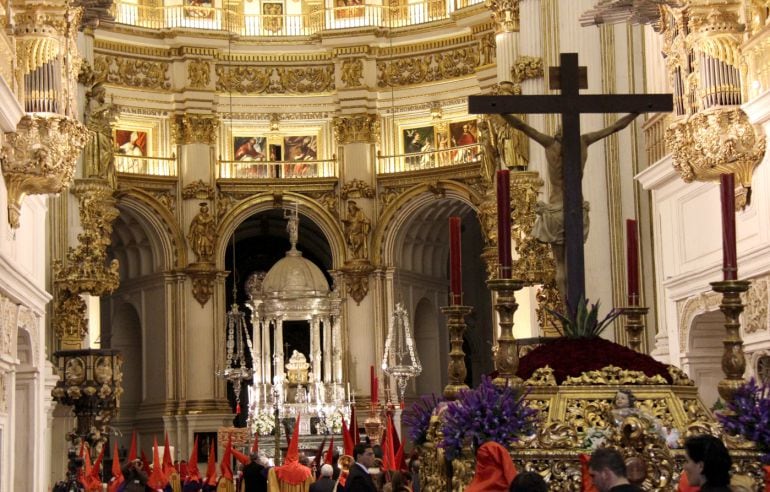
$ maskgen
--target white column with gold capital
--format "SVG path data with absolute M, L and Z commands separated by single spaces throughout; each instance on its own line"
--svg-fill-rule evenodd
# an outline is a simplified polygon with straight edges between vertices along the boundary
M 520 23 L 519 0 L 486 0 L 486 6 L 491 12 L 495 24 L 496 34 L 495 38 L 496 42 L 496 53 L 497 79 L 498 83 L 504 81 L 511 81 L 512 77 L 511 73 L 515 62 L 519 55 L 519 39 Z

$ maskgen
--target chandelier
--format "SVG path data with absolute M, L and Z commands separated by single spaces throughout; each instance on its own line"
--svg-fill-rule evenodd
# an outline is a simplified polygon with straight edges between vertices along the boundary
M 245 320 L 245 313 L 239 310 L 237 302 L 237 286 L 235 262 L 235 234 L 233 234 L 233 244 L 232 248 L 233 256 L 233 302 L 230 309 L 226 314 L 227 337 L 225 367 L 216 374 L 232 384 L 236 402 L 235 414 L 240 414 L 240 397 L 242 381 L 252 378 L 252 370 L 247 367 L 245 353 L 245 348 L 248 347 L 252 360 L 254 356 L 252 343 Z
M 398 302 L 392 314 L 389 325 L 385 345 L 382 364 L 383 371 L 389 376 L 395 378 L 397 383 L 399 400 L 403 402 L 408 380 L 417 376 L 423 371 L 415 346 L 415 342 L 411 333 L 408 314 L 402 303 Z

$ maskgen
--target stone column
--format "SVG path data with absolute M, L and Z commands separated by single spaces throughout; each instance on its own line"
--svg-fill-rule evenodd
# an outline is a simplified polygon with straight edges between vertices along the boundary
M 332 348 L 330 316 L 326 316 L 322 318 L 323 330 L 323 379 L 324 383 L 332 383 L 332 361 L 333 359 Z
M 275 331 L 274 336 L 275 345 L 274 350 L 274 377 L 279 377 L 279 379 L 283 379 L 284 375 L 284 364 L 283 341 L 283 333 L 282 318 L 276 318 L 274 322 Z
M 322 357 L 321 349 L 320 328 L 320 318 L 313 316 L 311 330 L 312 328 L 311 337 L 312 342 L 311 345 L 311 355 L 313 375 L 313 382 L 319 382 L 321 379 Z
M 519 55 L 519 49 L 518 42 L 520 26 L 519 17 L 519 0 L 487 0 L 486 5 L 491 11 L 496 29 L 496 50 L 497 78 L 498 82 L 507 81 L 512 81 L 511 72 L 514 64 Z
M 260 382 L 264 384 L 272 384 L 271 369 L 270 330 L 270 321 L 263 318 L 260 321 L 262 341 L 262 370 L 263 377 Z

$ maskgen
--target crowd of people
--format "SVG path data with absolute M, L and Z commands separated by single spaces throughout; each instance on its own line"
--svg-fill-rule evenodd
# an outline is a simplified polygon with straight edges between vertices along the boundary
M 319 452 L 312 458 L 298 451 L 297 425 L 282 465 L 278 466 L 254 445 L 249 454 L 240 452 L 228 442 L 217 472 L 213 447 L 210 451 L 206 474 L 202 476 L 197 463 L 198 444 L 196 440 L 189 462 L 171 463 L 168 442 L 161 461 L 156 442 L 153 457 L 158 466 L 149 465 L 144 458 L 136 458 L 135 438 L 123 467 L 116 461 L 112 466 L 113 477 L 106 487 L 109 492 L 236 492 L 420 492 L 419 462 L 416 456 L 399 470 L 386 469 L 383 465 L 383 449 L 366 441 L 357 442 L 348 455 L 341 455 L 330 445 L 326 453 Z M 742 492 L 751 490 L 751 485 L 743 486 L 740 477 L 731 477 L 732 460 L 727 449 L 720 439 L 707 435 L 691 436 L 685 441 L 686 461 L 678 487 L 679 492 Z M 532 470 L 518 472 L 507 449 L 496 442 L 485 442 L 476 451 L 476 467 L 473 479 L 463 492 L 546 492 L 559 489 L 550 487 L 544 476 Z M 638 492 L 644 490 L 631 482 L 627 473 L 627 460 L 619 450 L 609 447 L 599 447 L 586 459 L 583 471 L 583 489 L 599 492 Z M 98 478 L 98 469 L 102 455 L 91 465 L 87 450 L 82 450 L 79 461 L 83 466 L 77 473 L 77 481 L 85 492 L 102 491 L 104 486 Z M 231 468 L 234 461 L 238 465 L 235 471 Z M 60 488 L 69 491 L 78 489 Z

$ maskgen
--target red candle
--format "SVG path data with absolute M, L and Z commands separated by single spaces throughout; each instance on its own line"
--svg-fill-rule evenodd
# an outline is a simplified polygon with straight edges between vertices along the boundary
M 626 224 L 627 248 L 627 272 L 628 306 L 638 306 L 639 300 L 639 274 L 638 267 L 639 263 L 638 252 L 637 225 L 637 221 L 632 219 L 627 219 Z
M 723 250 L 723 270 L 724 280 L 737 280 L 737 261 L 736 238 L 735 213 L 735 191 L 734 174 L 720 174 L 720 182 L 722 222 Z
M 376 375 L 374 366 L 372 365 L 370 368 L 370 387 L 372 406 L 375 407 L 378 403 L 378 380 Z
M 510 187 L 509 170 L 497 170 L 497 194 L 498 252 L 499 274 L 500 278 L 511 278 L 511 267 L 512 263 L 511 250 Z
M 461 244 L 461 218 L 453 216 L 449 218 L 450 246 L 450 302 L 453 306 L 462 304 L 462 277 Z

